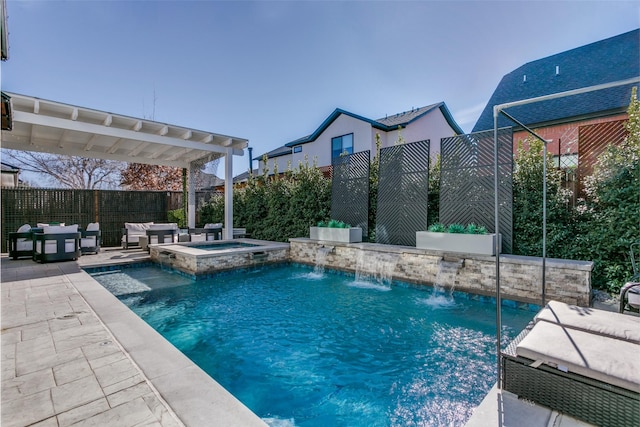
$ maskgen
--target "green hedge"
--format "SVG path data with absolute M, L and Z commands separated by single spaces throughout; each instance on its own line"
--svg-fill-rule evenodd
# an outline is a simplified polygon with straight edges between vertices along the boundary
M 300 164 L 296 170 L 289 170 L 282 175 L 268 178 L 266 174 L 250 178 L 246 187 L 234 189 L 234 226 L 245 227 L 252 238 L 285 242 L 292 237 L 308 237 L 310 226 L 315 226 L 319 221 L 328 219 L 330 215 L 331 189 L 330 180 L 326 179 L 317 167 L 306 162 Z M 200 216 L 202 222 L 224 222 L 224 199 L 220 196 L 215 196 L 201 209 Z

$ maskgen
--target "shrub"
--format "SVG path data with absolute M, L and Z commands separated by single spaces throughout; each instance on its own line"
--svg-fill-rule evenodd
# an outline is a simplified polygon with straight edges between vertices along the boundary
M 478 226 L 472 223 L 467 225 L 465 232 L 467 234 L 480 234 L 482 235 L 487 234 L 487 229 L 483 226 Z
M 308 228 L 329 215 L 331 191 L 330 182 L 315 165 L 310 165 L 306 162 L 295 169 L 288 168 L 284 174 L 269 177 L 266 169 L 263 175 L 255 177 L 251 176 L 245 188 L 234 188 L 234 224 L 246 228 L 253 238 L 276 241 L 286 241 L 290 238 L 308 235 Z M 224 222 L 224 200 L 222 196 L 215 196 L 200 209 L 200 222 Z
M 452 224 L 448 226 L 448 227 L 441 223 L 436 223 L 431 225 L 428 229 L 428 231 L 435 232 L 439 232 L 461 234 L 487 234 L 487 229 L 483 226 L 478 226 L 472 223 L 465 226 L 461 224 Z
M 428 229 L 429 231 L 434 232 L 447 232 L 447 228 L 441 223 L 434 223 L 436 224 L 432 224 Z
M 449 225 L 448 230 L 449 233 L 460 234 L 464 234 L 466 229 L 466 227 L 464 225 L 455 223 Z
M 187 221 L 186 221 L 184 209 L 175 209 L 177 210 L 172 210 L 168 211 L 167 215 L 168 217 L 168 222 L 173 223 L 177 223 L 178 227 L 181 228 L 186 228 L 187 226 Z

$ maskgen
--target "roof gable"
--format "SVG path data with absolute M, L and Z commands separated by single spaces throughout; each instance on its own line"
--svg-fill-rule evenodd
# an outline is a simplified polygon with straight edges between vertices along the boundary
M 531 62 L 524 65 L 504 76 L 490 99 L 473 129 L 476 132 L 493 128 L 493 106 L 500 104 L 612 82 L 629 79 L 640 75 L 640 29 L 616 36 Z M 508 112 L 526 125 L 538 125 L 572 121 L 584 118 L 601 116 L 625 111 L 629 103 L 632 84 L 601 90 L 588 93 L 510 108 Z M 505 117 L 499 117 L 498 127 L 513 125 Z
M 387 132 L 395 130 L 401 127 L 404 127 L 437 109 L 442 113 L 448 123 L 457 134 L 462 134 L 464 133 L 456 122 L 443 101 L 438 103 L 389 116 L 376 120 L 369 119 L 364 117 L 339 108 L 335 109 L 312 134 L 295 140 L 285 144 L 285 147 L 293 147 L 293 146 L 312 142 L 320 136 L 339 116 L 343 114 L 370 124 L 374 128 Z

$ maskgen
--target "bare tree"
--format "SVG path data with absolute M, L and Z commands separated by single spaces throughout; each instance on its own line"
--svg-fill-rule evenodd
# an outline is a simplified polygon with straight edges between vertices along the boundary
M 50 154 L 35 152 L 3 149 L 2 154 L 13 162 L 24 171 L 38 174 L 44 178 L 36 184 L 43 186 L 48 184 L 54 186 L 58 185 L 64 188 L 83 189 L 111 189 L 119 187 L 120 173 L 126 163 L 116 161 Z

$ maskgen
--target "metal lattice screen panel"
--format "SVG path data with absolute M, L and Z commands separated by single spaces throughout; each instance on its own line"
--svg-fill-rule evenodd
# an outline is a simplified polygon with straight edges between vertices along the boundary
M 442 139 L 441 146 L 440 218 L 440 222 L 446 225 L 457 223 L 466 225 L 472 223 L 483 226 L 491 233 L 495 232 L 494 169 L 494 135 L 492 130 Z M 502 236 L 502 252 L 512 253 L 513 227 L 512 211 L 513 207 L 512 184 L 513 157 L 512 152 L 512 128 L 498 129 L 499 217 L 500 232 Z
M 376 242 L 385 244 L 415 246 L 416 242 L 416 231 L 427 230 L 428 215 L 429 152 L 430 154 L 429 140 L 383 148 L 380 152 L 380 161 L 377 208 L 376 225 Z
M 354 227 L 361 227 L 363 238 L 368 236 L 369 183 L 370 151 L 369 150 L 338 157 L 332 160 L 332 181 L 331 218 L 350 224 Z
M 578 132 L 578 137 L 579 151 L 577 174 L 578 186 L 578 197 L 584 197 L 584 179 L 593 173 L 593 168 L 599 157 L 609 145 L 620 145 L 628 135 L 628 131 L 624 128 L 627 120 L 618 120 L 609 122 L 580 126 Z

